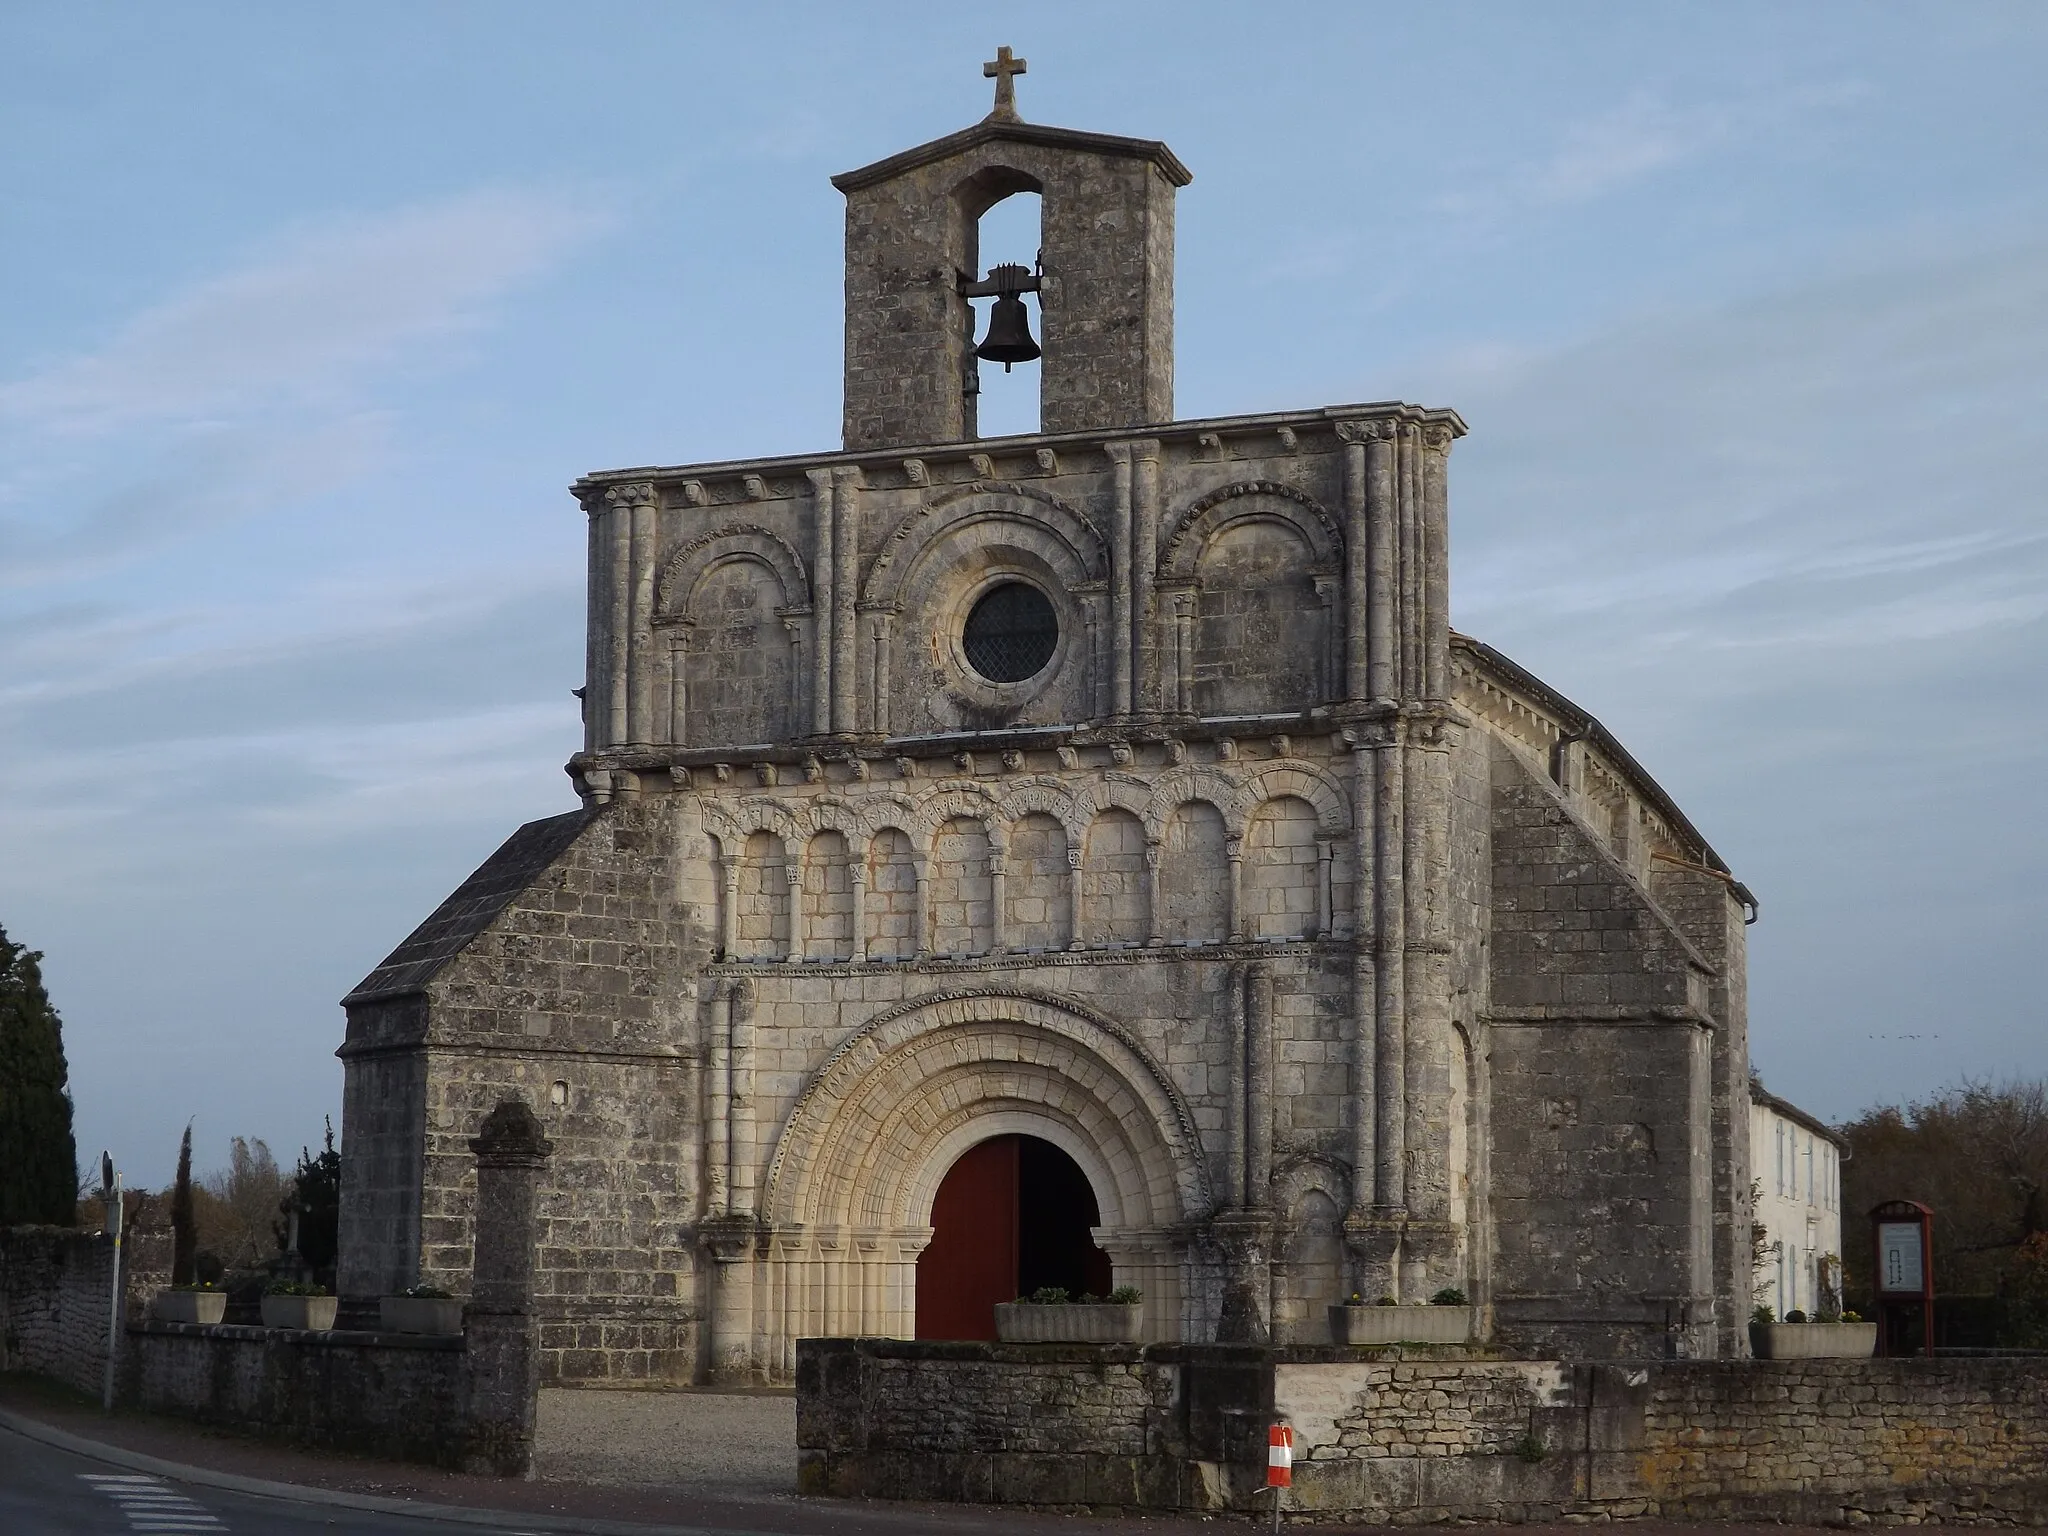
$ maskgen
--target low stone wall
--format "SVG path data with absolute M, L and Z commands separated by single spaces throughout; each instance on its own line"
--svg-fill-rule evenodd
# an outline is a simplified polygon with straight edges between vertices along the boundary
M 183 1417 L 243 1433 L 309 1446 L 457 1467 L 464 1465 L 471 1447 L 465 1411 L 465 1342 L 463 1338 L 152 1322 L 133 1327 L 120 1391 L 124 1404 Z
M 0 1371 L 26 1371 L 50 1377 L 96 1396 L 101 1390 L 108 1346 L 109 1290 L 113 1258 L 113 1242 L 103 1234 L 56 1227 L 0 1228 Z M 123 1317 L 142 1317 L 153 1294 L 169 1282 L 170 1234 L 138 1230 L 122 1244 Z
M 803 1340 L 798 1351 L 799 1484 L 804 1492 L 877 1497 L 1213 1510 L 1250 1508 L 1264 1501 L 1265 1429 L 1277 1417 L 1294 1425 L 1299 1448 L 1288 1508 L 1312 1517 L 1374 1522 L 1465 1519 L 1548 1520 L 1574 1516 L 1733 1517 L 1851 1524 L 1926 1521 L 2036 1523 L 2048 1517 L 2048 1360 L 1687 1361 L 1637 1367 L 1494 1359 L 1463 1350 L 940 1344 L 876 1340 Z

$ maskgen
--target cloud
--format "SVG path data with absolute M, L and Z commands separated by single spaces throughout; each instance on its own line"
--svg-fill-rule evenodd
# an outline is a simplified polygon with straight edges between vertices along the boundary
M 1482 222 L 1504 219 L 1513 214 L 1581 205 L 1603 198 L 1686 162 L 1756 140 L 1801 118 L 1843 108 L 1867 95 L 1867 88 L 1852 82 L 1836 82 L 1692 103 L 1673 102 L 1657 91 L 1639 89 L 1617 104 L 1564 126 L 1546 153 L 1460 178 L 1460 186 L 1435 198 L 1432 205 L 1438 212 Z
M 0 386 L 0 424 L 41 434 L 98 435 L 169 422 L 198 425 L 273 411 L 281 405 L 331 401 L 378 367 L 476 326 L 493 300 L 544 272 L 568 250 L 607 226 L 606 212 L 586 200 L 533 191 L 492 190 L 374 216 L 330 219 L 295 229 L 254 259 L 162 302 L 127 322 L 104 344 Z

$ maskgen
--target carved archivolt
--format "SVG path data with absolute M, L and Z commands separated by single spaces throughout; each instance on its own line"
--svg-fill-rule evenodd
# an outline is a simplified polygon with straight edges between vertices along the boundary
M 1022 987 L 930 995 L 883 1012 L 842 1043 L 811 1078 L 791 1110 L 768 1170 L 761 1209 L 773 1223 L 903 1227 L 927 1223 L 931 1194 L 964 1141 L 989 1134 L 995 1118 L 1025 1118 L 1076 1154 L 1102 1199 L 1105 1225 L 1151 1228 L 1204 1217 L 1212 1202 L 1194 1119 L 1184 1098 L 1142 1044 L 1119 1023 L 1074 1001 Z
M 1266 765 L 1246 775 L 1243 784 L 1244 801 L 1253 809 L 1265 802 L 1291 796 L 1304 800 L 1316 811 L 1318 834 L 1333 835 L 1349 832 L 1352 825 L 1349 797 L 1338 780 L 1326 770 L 1306 761 L 1292 760 Z
M 697 584 L 708 571 L 735 560 L 747 560 L 764 566 L 774 574 L 781 588 L 781 607 L 803 607 L 811 602 L 809 580 L 802 560 L 791 546 L 767 529 L 743 525 L 731 525 L 696 538 L 675 549 L 664 562 L 657 587 L 657 617 L 666 621 L 690 618 L 689 605 Z
M 1161 549 L 1158 568 L 1161 581 L 1185 581 L 1194 579 L 1202 552 L 1213 538 L 1238 523 L 1253 521 L 1281 522 L 1297 530 L 1313 553 L 1313 566 L 1335 569 L 1342 556 L 1344 537 L 1335 519 L 1310 496 L 1295 487 L 1272 481 L 1247 481 L 1220 488 L 1181 511 Z
M 979 483 L 936 492 L 922 507 L 903 518 L 884 540 L 869 566 L 861 595 L 861 606 L 887 606 L 902 602 L 903 587 L 923 556 L 945 537 L 971 524 L 990 520 L 1011 522 L 1033 531 L 1039 543 L 1049 542 L 1062 579 L 1078 583 L 1106 577 L 1106 544 L 1097 528 L 1076 508 L 1037 486 L 1006 483 Z

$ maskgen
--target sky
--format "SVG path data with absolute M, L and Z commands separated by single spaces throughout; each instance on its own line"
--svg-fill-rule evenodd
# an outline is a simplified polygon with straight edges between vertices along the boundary
M 0 926 L 36 950 L 65 1023 L 82 1161 L 109 1146 L 135 1183 L 166 1183 L 188 1119 L 203 1168 L 248 1134 L 290 1160 L 340 1108 L 340 998 L 519 823 L 574 806 L 562 764 L 579 743 L 584 528 L 566 485 L 591 469 L 814 451 L 838 444 L 842 202 L 827 178 L 980 119 L 996 44 L 1028 59 L 1017 100 L 1027 120 L 1166 140 L 1196 175 L 1178 200 L 1177 411 L 1183 418 L 1397 398 L 1458 408 L 1473 429 L 1451 456 L 1453 619 L 1603 719 L 1762 900 L 1751 938 L 1751 1055 L 1773 1090 L 1832 1120 L 1970 1078 L 2048 1074 L 2036 962 L 2048 844 L 2048 322 L 2048 8 L 2033 4 L 1313 4 L 759 5 L 455 3 L 125 5 L 13 0 L 0 13 Z M 1029 398 L 986 396 L 983 429 L 1028 429 Z

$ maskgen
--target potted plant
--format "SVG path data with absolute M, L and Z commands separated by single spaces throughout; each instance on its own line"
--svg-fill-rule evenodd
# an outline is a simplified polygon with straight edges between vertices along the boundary
M 1368 1306 L 1356 1292 L 1347 1304 L 1330 1307 L 1330 1321 L 1333 1341 L 1347 1345 L 1430 1344 L 1462 1344 L 1471 1340 L 1475 1332 L 1475 1309 L 1468 1305 L 1466 1295 L 1457 1287 L 1444 1287 L 1425 1304 L 1400 1304 L 1389 1294 Z
M 1112 1290 L 1106 1300 L 1084 1293 L 1076 1302 L 1064 1288 L 1045 1287 L 1012 1303 L 997 1304 L 995 1314 L 998 1339 L 1003 1342 L 1053 1342 L 1134 1343 L 1140 1338 L 1142 1295 L 1136 1287 L 1122 1286 Z
M 330 1331 L 334 1325 L 338 1301 L 325 1288 L 299 1282 L 281 1281 L 269 1285 L 261 1299 L 261 1316 L 264 1327 L 316 1331 Z
M 382 1331 L 426 1335 L 457 1335 L 463 1330 L 463 1302 L 449 1291 L 432 1285 L 416 1284 L 397 1295 L 382 1297 L 379 1302 L 380 1326 Z
M 1810 1317 L 1802 1310 L 1794 1309 L 1780 1322 L 1769 1306 L 1756 1307 L 1749 1329 L 1752 1354 L 1756 1359 L 1775 1360 L 1830 1358 L 1868 1358 L 1875 1353 L 1877 1324 L 1863 1321 L 1853 1310 Z
M 158 1291 L 152 1301 L 152 1316 L 159 1321 L 192 1324 L 219 1324 L 223 1319 L 227 1298 L 226 1293 L 210 1282 L 196 1282 Z

